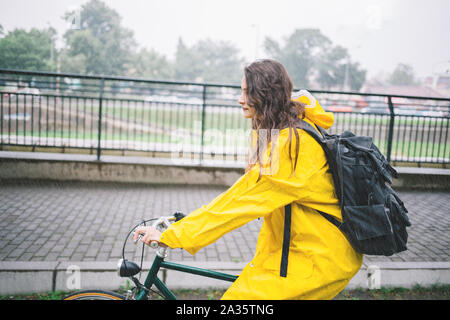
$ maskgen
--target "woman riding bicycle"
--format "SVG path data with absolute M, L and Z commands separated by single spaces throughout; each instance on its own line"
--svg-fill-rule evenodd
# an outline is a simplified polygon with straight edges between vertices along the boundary
M 261 216 L 264 220 L 259 236 L 254 258 L 246 266 L 238 278 L 225 293 L 221 299 L 331 299 L 344 289 L 350 280 L 360 269 L 362 262 L 362 255 L 356 252 L 338 229 L 316 211 L 319 210 L 342 220 L 339 204 L 335 194 L 332 178 L 323 149 L 309 134 L 298 128 L 299 117 L 308 122 L 327 129 L 334 123 L 333 114 L 324 111 L 318 102 L 310 96 L 292 100 L 293 83 L 283 65 L 273 60 L 258 60 L 245 68 L 241 86 L 242 92 L 239 102 L 243 109 L 244 116 L 252 121 L 253 152 L 244 175 L 229 188 L 210 203 L 194 211 L 181 220 L 173 224 L 162 233 L 149 226 L 136 229 L 135 240 L 139 234 L 144 234 L 142 241 L 148 244 L 153 240 L 172 248 L 182 248 L 193 254 L 202 248 L 214 242 L 225 234 Z M 285 206 L 291 204 L 292 216 L 288 265 L 286 276 L 280 275 L 280 265 L 282 254 Z

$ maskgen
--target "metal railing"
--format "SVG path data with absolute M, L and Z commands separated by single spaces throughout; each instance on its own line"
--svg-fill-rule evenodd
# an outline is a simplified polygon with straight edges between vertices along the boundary
M 0 69 L 1 148 L 15 147 L 30 147 L 34 150 L 47 150 L 62 149 L 87 150 L 100 160 L 103 154 L 138 154 L 154 157 L 169 157 L 176 162 L 222 162 L 226 164 L 243 164 L 247 156 L 250 122 L 242 117 L 242 111 L 237 102 L 240 92 L 240 86 L 206 83 L 165 81 L 157 81 L 122 77 L 90 76 Z M 391 163 L 401 162 L 423 164 L 437 164 L 446 167 L 450 162 L 449 134 L 450 98 L 440 98 L 309 90 L 324 108 L 335 113 L 335 124 L 329 131 L 333 133 L 349 130 L 359 135 L 371 136 Z

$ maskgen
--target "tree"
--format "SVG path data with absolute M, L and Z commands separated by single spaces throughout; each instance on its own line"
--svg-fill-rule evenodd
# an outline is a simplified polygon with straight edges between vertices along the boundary
M 270 38 L 266 38 L 264 42 L 264 48 L 266 52 L 275 59 L 279 61 L 285 66 L 291 77 L 296 87 L 309 87 L 310 83 L 314 76 L 315 67 L 318 62 L 323 59 L 323 55 L 331 47 L 331 41 L 317 29 L 296 29 L 281 45 L 276 41 Z
M 359 68 L 359 63 L 353 63 L 349 62 L 348 65 L 348 73 L 347 78 L 348 76 L 347 84 L 348 88 L 346 88 L 352 91 L 359 91 L 365 82 L 367 71 Z M 343 83 L 346 83 L 345 79 Z
M 2 38 L 0 38 L 0 68 L 13 69 L 17 69 L 33 71 L 55 71 L 55 63 L 51 59 L 52 45 L 54 51 L 54 44 L 52 39 L 56 34 L 56 30 L 52 28 L 43 29 L 41 30 L 33 28 L 29 31 L 22 29 L 16 29 L 8 33 Z
M 149 51 L 145 47 L 138 52 L 134 54 L 131 58 L 129 72 L 128 76 L 133 76 L 161 80 L 165 80 L 172 79 L 174 73 L 172 64 L 169 62 L 165 56 L 158 53 L 154 50 Z
M 175 79 L 180 80 L 213 82 L 232 83 L 239 83 L 242 76 L 242 69 L 243 59 L 239 57 L 239 50 L 231 43 L 224 41 L 215 41 L 208 39 L 199 41 L 191 47 L 186 46 L 180 37 L 177 48 L 175 66 Z
M 89 74 L 123 75 L 127 73 L 127 68 L 130 64 L 130 58 L 136 45 L 134 38 L 133 32 L 121 26 L 121 18 L 116 11 L 108 7 L 102 2 L 98 0 L 92 0 L 82 6 L 79 16 L 79 22 L 80 29 L 69 29 L 64 35 L 66 45 L 62 57 L 62 63 L 61 67 L 62 71 Z M 65 14 L 64 19 L 69 22 L 76 12 L 70 11 Z
M 359 90 L 365 81 L 366 71 L 361 69 L 358 63 L 352 63 L 349 55 L 347 49 L 340 46 L 333 46 L 331 40 L 324 35 L 317 29 L 296 29 L 290 36 L 285 39 L 284 43 L 279 43 L 275 40 L 267 37 L 264 42 L 264 49 L 268 55 L 284 64 L 297 88 L 306 88 L 311 86 L 315 82 L 326 88 L 336 88 L 343 89 L 347 81 L 347 87 L 353 90 Z
M 409 65 L 401 63 L 399 63 L 396 67 L 392 74 L 390 75 L 389 80 L 390 84 L 395 85 L 412 85 L 416 84 L 416 82 L 413 68 Z
M 330 49 L 323 57 L 321 61 L 317 63 L 318 74 L 316 79 L 319 84 L 327 89 L 335 89 L 359 91 L 364 83 L 366 74 L 366 70 L 361 70 L 358 63 L 352 63 L 347 49 L 341 46 L 335 46 Z
M 176 80 L 187 80 L 191 81 L 200 80 L 202 72 L 202 63 L 199 56 L 194 53 L 191 49 L 186 46 L 181 38 L 179 38 L 176 52 L 174 68 L 174 75 Z
M 347 81 L 348 79 L 348 53 L 346 49 L 340 46 L 336 46 L 330 50 L 325 54 L 323 59 L 319 65 L 318 63 L 318 76 L 317 81 L 327 89 L 333 88 L 341 85 L 342 90 L 347 74 Z

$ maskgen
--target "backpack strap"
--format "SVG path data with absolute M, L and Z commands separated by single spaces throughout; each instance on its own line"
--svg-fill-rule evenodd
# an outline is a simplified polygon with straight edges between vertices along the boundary
M 280 277 L 287 277 L 287 272 L 288 262 L 290 242 L 291 224 L 291 219 L 292 215 L 291 210 L 291 204 L 289 204 L 284 207 L 285 214 L 284 229 L 283 240 L 281 260 L 280 273 Z M 333 216 L 318 210 L 315 210 L 327 220 L 334 225 L 335 225 L 339 230 L 342 224 L 338 219 Z
M 342 224 L 338 219 L 331 215 L 318 210 L 315 210 L 331 223 L 334 225 L 335 225 L 339 230 Z
M 335 190 L 342 210 L 343 208 L 343 180 L 338 178 L 342 176 L 342 166 L 338 163 L 336 163 L 331 160 L 333 157 L 330 153 L 328 143 L 326 139 L 329 136 L 325 130 L 319 126 L 315 125 L 314 126 L 307 122 L 299 118 L 298 126 L 297 127 L 305 131 L 313 137 L 323 148 L 332 173 Z
M 282 250 L 280 272 L 280 277 L 286 277 L 287 275 L 288 260 L 290 243 L 291 225 L 291 215 L 292 217 L 291 208 L 291 204 L 289 204 L 284 207 L 285 214 L 284 229 Z M 323 143 L 323 139 L 320 134 L 316 131 L 312 125 L 300 119 L 299 128 L 303 129 L 309 133 L 321 144 Z M 319 131 L 323 134 L 323 128 L 318 127 Z
M 284 229 L 282 250 L 280 272 L 280 277 L 286 277 L 287 275 L 288 260 L 290 243 L 291 225 L 291 204 L 289 204 L 284 207 L 285 214 Z M 324 138 L 326 132 L 322 127 L 316 126 L 319 132 L 310 124 L 303 120 L 299 119 L 299 128 L 304 130 L 310 134 L 318 143 L 322 145 L 325 144 Z M 337 219 L 330 215 L 320 211 L 317 211 L 325 218 L 339 228 L 341 224 Z
M 325 136 L 326 132 L 324 129 L 319 126 L 315 125 L 314 126 L 307 122 L 301 119 L 299 119 L 298 125 L 297 127 L 309 133 L 318 143 L 322 145 L 325 143 L 323 137 Z M 318 133 L 317 129 L 318 130 L 320 131 Z
M 281 258 L 280 275 L 282 277 L 286 277 L 287 275 L 288 258 L 289 252 L 290 243 L 291 223 L 291 204 L 289 204 L 285 206 L 285 210 L 284 233 L 283 237 L 282 254 Z

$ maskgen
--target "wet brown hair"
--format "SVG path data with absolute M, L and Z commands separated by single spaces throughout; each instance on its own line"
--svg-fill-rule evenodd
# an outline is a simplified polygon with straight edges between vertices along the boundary
M 267 129 L 267 145 L 271 140 L 271 129 L 281 130 L 285 128 L 289 128 L 289 155 L 291 159 L 292 171 L 294 172 L 297 164 L 299 151 L 299 140 L 298 133 L 295 127 L 298 122 L 299 116 L 304 119 L 304 105 L 291 99 L 293 88 L 293 83 L 287 71 L 283 65 L 275 60 L 267 59 L 254 61 L 243 69 L 247 87 L 247 104 L 251 107 L 255 108 L 255 115 L 252 120 L 252 129 L 256 130 L 258 140 L 259 142 L 259 129 Z M 295 159 L 293 164 L 291 154 L 292 132 L 294 132 L 296 137 L 296 144 Z M 257 142 L 256 155 L 257 161 L 261 164 L 259 148 L 261 148 Z M 247 171 L 251 168 L 252 164 L 250 162 Z

